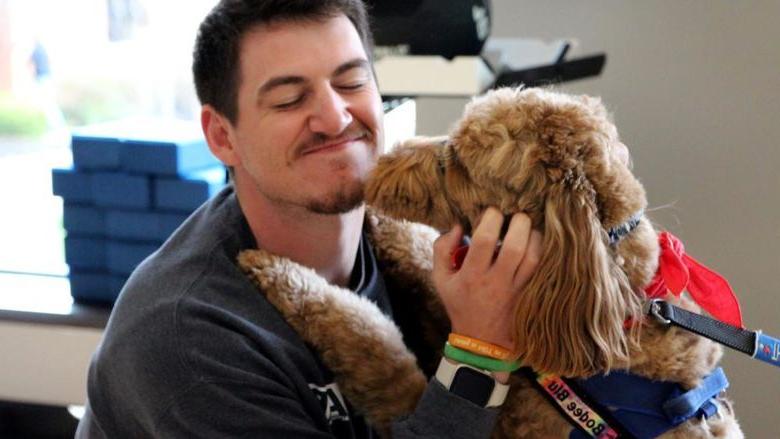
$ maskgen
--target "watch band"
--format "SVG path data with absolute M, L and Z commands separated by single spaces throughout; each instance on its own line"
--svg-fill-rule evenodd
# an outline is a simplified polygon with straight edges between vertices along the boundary
M 462 363 L 453 363 L 443 356 L 435 375 L 436 379 L 450 391 L 454 380 L 459 370 L 464 368 L 490 378 L 493 382 L 493 386 L 492 391 L 484 407 L 488 408 L 501 406 L 505 400 L 509 389 L 509 385 L 503 384 L 495 380 L 491 373 Z M 481 402 L 471 401 L 480 404 Z

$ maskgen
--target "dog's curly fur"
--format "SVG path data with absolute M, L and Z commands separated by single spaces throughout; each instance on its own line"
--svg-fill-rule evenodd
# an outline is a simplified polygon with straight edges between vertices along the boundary
M 614 248 L 607 245 L 606 229 L 623 223 L 646 207 L 644 189 L 614 152 L 618 134 L 598 100 L 530 89 L 523 91 L 508 88 L 493 92 L 472 101 L 448 139 L 450 151 L 444 151 L 441 139 L 414 139 L 381 159 L 367 188 L 367 201 L 391 216 L 425 223 L 443 231 L 459 220 L 458 210 L 472 226 L 486 206 L 498 206 L 504 213 L 527 212 L 536 228 L 544 231 L 543 255 L 536 273 L 522 296 L 517 311 L 517 338 L 523 362 L 535 368 L 566 376 L 583 376 L 627 362 L 632 337 L 626 337 L 622 321 L 641 312 L 641 296 L 635 293 L 650 281 L 656 270 L 658 249 L 656 236 L 648 221 L 643 219 L 638 228 Z M 440 159 L 448 161 L 443 176 L 438 176 Z M 562 336 L 568 343 L 559 343 Z
M 642 213 L 646 206 L 646 194 L 622 155 L 616 130 L 600 100 L 545 90 L 504 88 L 474 99 L 447 138 L 416 138 L 402 144 L 380 160 L 366 188 L 367 202 L 387 216 L 426 224 L 443 231 L 458 221 L 471 228 L 484 208 L 495 205 L 505 213 L 527 212 L 536 229 L 543 231 L 543 254 L 537 270 L 522 293 L 516 310 L 517 350 L 524 365 L 567 377 L 585 377 L 619 368 L 656 380 L 673 381 L 691 389 L 715 368 L 723 352 L 718 344 L 687 332 L 646 322 L 625 329 L 626 318 L 640 323 L 643 290 L 656 272 L 659 249 L 656 230 Z M 450 325 L 429 281 L 432 242 L 436 233 L 422 227 L 373 213 L 368 216 L 379 261 L 389 272 L 389 283 L 401 286 L 420 319 L 426 338 L 414 350 L 418 360 L 404 349 L 402 336 L 376 316 L 343 298 L 350 293 L 305 280 L 315 275 L 288 261 L 257 251 L 241 254 L 241 265 L 304 338 L 323 353 L 348 398 L 379 428 L 387 428 L 390 419 L 413 409 L 425 384 L 419 365 L 430 375 Z M 567 437 L 572 427 L 522 376 L 512 376 L 510 395 L 503 407 L 494 437 Z M 719 416 L 706 420 L 691 419 L 662 437 L 722 438 L 743 437 L 728 400 L 719 396 Z M 621 225 L 639 213 L 639 225 L 615 245 L 610 245 L 606 230 Z M 365 347 L 357 360 L 348 347 L 368 346 L 375 369 L 365 363 Z M 699 309 L 690 300 L 671 296 L 666 299 L 695 312 Z M 270 279 L 296 279 L 297 284 L 274 285 Z M 385 374 L 377 371 L 389 364 L 395 365 Z M 340 299 L 338 305 L 325 299 L 331 295 Z

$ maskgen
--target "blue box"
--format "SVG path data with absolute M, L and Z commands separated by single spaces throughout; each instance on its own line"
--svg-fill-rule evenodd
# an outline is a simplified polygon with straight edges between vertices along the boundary
M 151 197 L 151 185 L 149 177 L 140 175 L 132 175 L 120 173 L 99 172 L 92 175 L 92 193 L 95 205 L 102 207 L 110 207 L 144 209 L 148 209 L 152 206 Z
M 92 182 L 92 174 L 85 172 L 80 172 L 71 168 L 65 169 L 60 169 L 56 168 L 52 170 L 52 189 L 54 195 L 62 197 L 66 202 L 77 203 L 93 203 Z
M 109 273 L 120 275 L 128 275 L 147 257 L 159 248 L 160 243 L 138 243 L 115 241 L 109 241 L 107 244 L 107 265 Z
M 155 207 L 162 210 L 172 210 L 190 213 L 196 209 L 225 186 L 226 170 L 222 165 L 215 167 L 207 168 L 184 176 L 180 179 L 160 178 L 156 179 L 153 184 L 154 190 Z
M 80 205 L 65 203 L 63 207 L 63 221 L 66 231 L 70 234 L 92 237 L 101 237 L 106 235 L 105 216 L 105 210 L 86 205 Z
M 68 235 L 65 239 L 65 259 L 67 264 L 74 269 L 100 270 L 106 268 L 107 260 L 106 241 L 101 238 L 80 237 L 78 236 Z
M 182 140 L 166 142 L 160 141 L 127 140 L 122 143 L 122 168 L 128 172 L 145 173 L 170 176 L 183 175 L 197 169 L 221 164 L 211 153 L 205 141 L 202 136 L 196 139 Z
M 172 176 L 181 175 L 197 169 L 215 165 L 220 163 L 210 152 L 203 136 L 201 127 L 197 122 L 166 118 L 128 118 L 77 128 L 73 134 L 74 161 L 78 169 L 82 166 L 89 169 L 119 169 L 132 173 L 143 173 Z
M 71 288 L 71 294 L 76 302 L 98 303 L 105 304 L 113 304 L 120 292 L 126 280 L 126 277 L 113 275 L 105 272 L 76 271 L 72 270 L 69 276 Z
M 118 139 L 95 137 L 73 133 L 71 145 L 73 158 L 73 162 L 76 169 L 103 170 L 118 170 L 120 167 L 120 143 Z
M 106 213 L 106 231 L 109 237 L 121 239 L 129 239 L 160 242 L 165 241 L 171 234 L 189 216 L 185 214 L 156 212 L 140 212 L 116 210 L 111 210 Z

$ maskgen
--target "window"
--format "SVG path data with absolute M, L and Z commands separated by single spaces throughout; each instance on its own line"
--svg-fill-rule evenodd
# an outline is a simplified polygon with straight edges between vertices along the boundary
M 0 0 L 0 199 L 3 207 L 0 216 L 0 272 L 30 273 L 63 276 L 69 272 L 64 260 L 62 217 L 62 200 L 52 195 L 51 170 L 55 167 L 67 167 L 71 161 L 69 132 L 74 127 L 134 116 L 191 119 L 197 117 L 198 108 L 190 73 L 191 54 L 198 24 L 217 0 L 190 0 L 186 2 L 165 2 L 150 0 Z

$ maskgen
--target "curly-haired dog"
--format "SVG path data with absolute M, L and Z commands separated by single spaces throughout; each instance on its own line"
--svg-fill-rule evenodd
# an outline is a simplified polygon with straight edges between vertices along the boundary
M 486 206 L 497 206 L 505 215 L 526 211 L 536 229 L 543 231 L 543 255 L 537 270 L 521 295 L 516 311 L 517 350 L 522 364 L 534 370 L 571 378 L 631 375 L 645 384 L 673 385 L 677 394 L 695 388 L 714 372 L 722 354 L 720 345 L 680 329 L 665 327 L 641 317 L 646 288 L 658 270 L 659 236 L 644 214 L 646 199 L 643 187 L 630 171 L 627 151 L 599 99 L 535 89 L 506 89 L 494 91 L 472 101 L 448 137 L 412 139 L 381 158 L 366 189 L 367 202 L 386 216 L 422 223 L 444 231 L 457 221 L 470 229 Z M 407 296 L 402 299 L 418 309 L 424 336 L 413 355 L 405 348 L 400 332 L 368 303 L 357 301 L 344 290 L 311 281 L 314 272 L 259 250 L 242 254 L 241 264 L 253 279 L 272 279 L 275 272 L 302 279 L 300 285 L 259 285 L 305 339 L 326 355 L 325 362 L 334 370 L 346 396 L 380 428 L 388 425 L 389 420 L 412 409 L 426 382 L 418 365 L 430 375 L 436 356 L 423 357 L 426 352 L 440 352 L 448 331 L 448 321 L 430 285 L 430 245 L 436 234 L 418 226 L 370 213 L 371 234 L 381 264 L 395 268 L 397 279 L 392 280 Z M 494 437 L 568 437 L 574 428 L 532 383 L 532 377 L 517 373 L 512 376 L 510 394 L 502 410 Z M 631 427 L 642 436 L 710 438 L 743 437 L 728 400 L 719 396 L 708 401 L 718 414 L 696 412 L 695 416 L 673 421 L 673 428 Z M 696 312 L 699 307 L 687 298 L 670 296 L 664 298 Z M 366 346 L 370 347 L 370 360 L 365 359 Z M 341 329 L 334 335 L 335 320 Z M 349 352 L 363 352 L 358 358 Z M 643 399 L 640 394 L 627 399 Z

